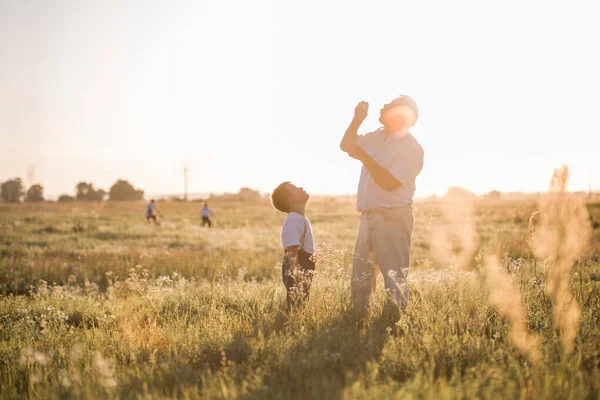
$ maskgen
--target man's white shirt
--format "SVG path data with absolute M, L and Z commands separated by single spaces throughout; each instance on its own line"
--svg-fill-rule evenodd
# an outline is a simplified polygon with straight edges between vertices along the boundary
M 155 203 L 148 203 L 146 210 L 146 215 L 148 216 L 152 216 L 154 213 L 154 211 L 157 207 Z
M 415 181 L 423 166 L 423 149 L 417 141 L 410 133 L 406 132 L 387 134 L 382 127 L 374 132 L 358 136 L 356 143 L 381 166 L 386 169 L 401 183 L 401 187 L 393 190 L 385 190 L 378 185 L 365 167 L 362 167 L 357 194 L 357 210 L 361 212 L 378 210 L 397 207 L 414 202 L 414 194 L 416 187 Z

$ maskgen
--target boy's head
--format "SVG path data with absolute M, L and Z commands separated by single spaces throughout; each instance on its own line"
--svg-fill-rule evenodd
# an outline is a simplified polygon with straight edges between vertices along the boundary
M 394 133 L 406 130 L 413 126 L 416 122 L 418 118 L 418 108 L 416 102 L 409 96 L 405 95 L 401 95 L 387 104 L 386 104 L 381 108 L 379 122 L 385 127 L 387 131 Z
M 152 198 L 150 202 L 152 203 L 155 203 L 155 200 L 153 199 Z
M 289 182 L 283 182 L 272 192 L 271 198 L 273 206 L 279 211 L 289 213 L 293 205 L 300 204 L 302 205 L 306 203 L 310 197 L 306 191 L 302 188 L 297 187 Z

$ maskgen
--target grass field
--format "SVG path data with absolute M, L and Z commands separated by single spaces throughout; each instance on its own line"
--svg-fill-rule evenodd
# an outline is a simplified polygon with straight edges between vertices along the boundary
M 565 344 L 564 333 L 553 314 L 554 298 L 546 283 L 553 264 L 533 255 L 530 245 L 529 218 L 539 208 L 535 202 L 477 201 L 473 204 L 434 202 L 417 203 L 410 274 L 411 304 L 397 322 L 380 289 L 366 324 L 359 324 L 353 315 L 349 293 L 352 248 L 359 220 L 352 203 L 328 199 L 310 201 L 307 212 L 315 233 L 317 268 L 311 299 L 303 311 L 284 313 L 285 294 L 280 279 L 280 228 L 284 217 L 267 203 L 211 202 L 217 226 L 211 230 L 200 228 L 200 203 L 158 203 L 165 216 L 160 227 L 144 224 L 142 203 L 0 204 L 0 398 L 300 398 L 304 399 L 369 398 L 600 398 L 600 204 L 588 204 L 592 229 L 591 246 L 580 253 L 565 277 L 569 292 L 580 311 L 571 352 Z M 504 286 L 492 279 L 486 261 L 488 255 L 498 255 L 501 278 L 514 283 L 504 306 L 495 293 Z M 534 344 L 538 358 L 528 353 L 513 331 L 522 322 L 523 330 L 540 339 Z M 524 309 L 522 320 L 510 313 L 515 307 Z

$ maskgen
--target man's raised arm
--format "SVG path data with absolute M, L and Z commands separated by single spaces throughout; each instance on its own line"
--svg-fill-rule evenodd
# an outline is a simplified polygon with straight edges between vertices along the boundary
M 351 157 L 361 161 L 375 181 L 376 184 L 386 191 L 394 190 L 401 186 L 402 186 L 401 182 L 387 169 L 378 164 L 362 147 L 355 143 L 351 143 L 348 146 L 347 154 Z
M 345 152 L 348 152 L 356 141 L 358 134 L 358 130 L 366 117 L 368 113 L 368 108 L 369 104 L 365 101 L 361 101 L 356 107 L 354 111 L 354 117 L 352 121 L 346 131 L 342 140 L 340 144 L 340 149 Z

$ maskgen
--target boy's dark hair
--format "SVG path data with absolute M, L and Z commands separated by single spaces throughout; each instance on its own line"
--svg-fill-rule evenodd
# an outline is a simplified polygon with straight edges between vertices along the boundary
M 287 213 L 289 212 L 289 207 L 290 207 L 288 198 L 287 193 L 287 185 L 291 183 L 288 181 L 282 183 L 272 192 L 271 196 L 271 200 L 274 207 L 279 211 Z

